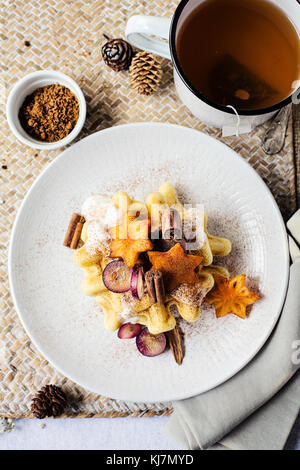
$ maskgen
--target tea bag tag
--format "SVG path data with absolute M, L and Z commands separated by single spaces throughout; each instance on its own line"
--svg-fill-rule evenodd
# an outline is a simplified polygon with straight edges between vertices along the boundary
M 241 124 L 241 120 L 236 109 L 232 106 L 231 105 L 227 105 L 227 107 L 232 109 L 234 112 L 236 116 L 236 124 L 233 123 L 228 125 L 223 126 L 222 131 L 222 136 L 225 137 L 232 136 L 234 135 L 238 137 L 241 133 L 242 134 L 248 133 L 252 131 L 252 127 L 250 122 L 243 122 L 243 124 Z

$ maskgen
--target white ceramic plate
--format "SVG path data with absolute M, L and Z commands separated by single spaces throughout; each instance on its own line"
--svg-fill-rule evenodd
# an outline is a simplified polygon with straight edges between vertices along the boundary
M 29 336 L 48 360 L 65 375 L 90 390 L 114 398 L 138 401 L 164 401 L 181 399 L 209 390 L 231 377 L 249 362 L 264 344 L 278 319 L 285 296 L 288 278 L 288 252 L 285 228 L 278 208 L 270 192 L 255 171 L 237 154 L 221 143 L 197 131 L 167 124 L 133 124 L 104 130 L 84 139 L 67 150 L 46 169 L 27 194 L 15 223 L 10 247 L 9 268 L 12 291 L 16 307 Z M 205 308 L 199 320 L 184 327 L 185 339 L 185 358 L 180 368 L 174 361 L 170 351 L 155 358 L 146 358 L 138 353 L 134 341 L 118 340 L 116 334 L 104 330 L 102 314 L 94 299 L 85 296 L 80 289 L 83 272 L 73 264 L 71 250 L 61 245 L 71 213 L 80 211 L 82 203 L 92 193 L 114 192 L 120 189 L 128 191 L 135 198 L 143 199 L 149 192 L 156 191 L 164 180 L 172 181 L 184 202 L 203 203 L 208 216 L 210 232 L 232 239 L 233 254 L 217 261 L 227 266 L 232 274 L 244 272 L 248 276 L 250 285 L 259 289 L 262 299 L 254 305 L 247 320 L 242 320 L 232 315 L 217 320 L 211 308 Z

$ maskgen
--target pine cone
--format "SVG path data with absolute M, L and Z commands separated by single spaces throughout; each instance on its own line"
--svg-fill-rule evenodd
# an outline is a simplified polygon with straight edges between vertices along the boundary
M 131 63 L 133 54 L 133 50 L 131 45 L 126 41 L 122 39 L 110 39 L 102 48 L 102 55 L 103 59 L 107 65 L 116 71 L 127 70 Z
M 136 54 L 132 61 L 129 71 L 131 87 L 141 94 L 146 95 L 150 95 L 157 91 L 162 77 L 162 71 L 160 63 L 158 59 L 152 54 L 143 51 Z
M 42 419 L 46 417 L 56 417 L 62 414 L 67 404 L 67 399 L 64 393 L 60 387 L 53 385 L 46 385 L 39 391 L 32 401 L 31 410 L 35 417 Z

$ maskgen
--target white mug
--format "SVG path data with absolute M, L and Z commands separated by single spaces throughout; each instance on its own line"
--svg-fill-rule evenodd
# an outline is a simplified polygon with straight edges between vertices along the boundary
M 238 124 L 240 133 L 250 131 L 256 126 L 263 123 L 273 116 L 279 109 L 291 102 L 292 96 L 277 104 L 268 108 L 255 111 L 245 111 L 239 112 L 237 116 L 235 111 L 229 107 L 214 104 L 192 86 L 186 78 L 180 65 L 176 51 L 175 44 L 176 32 L 177 28 L 199 3 L 205 0 L 182 0 L 179 4 L 171 20 L 167 18 L 141 15 L 136 15 L 130 18 L 127 24 L 125 33 L 128 41 L 133 45 L 139 48 L 156 54 L 168 59 L 172 60 L 174 67 L 174 81 L 177 92 L 181 100 L 197 118 L 209 125 L 221 128 L 223 128 L 223 135 L 230 135 L 234 134 Z M 284 11 L 288 18 L 291 20 L 297 31 L 300 39 L 300 6 L 297 0 L 284 0 Z M 269 0 L 280 8 L 283 9 L 283 4 L 282 0 Z M 158 37 L 168 41 L 163 41 L 159 39 L 154 39 L 153 36 Z M 295 89 L 300 85 L 295 83 Z

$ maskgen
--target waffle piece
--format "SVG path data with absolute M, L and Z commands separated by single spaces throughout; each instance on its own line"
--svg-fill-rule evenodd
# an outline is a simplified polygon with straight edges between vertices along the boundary
M 120 294 L 113 293 L 107 290 L 98 296 L 96 298 L 97 303 L 99 304 L 105 315 L 104 320 L 104 325 L 107 330 L 114 331 L 118 329 L 122 324 L 120 317 L 120 315 L 123 310 L 122 299 Z
M 202 261 L 203 266 L 208 266 L 212 264 L 214 256 L 224 256 L 228 255 L 231 251 L 231 243 L 229 239 L 214 236 L 208 233 L 207 228 L 207 215 L 208 214 L 204 213 L 204 230 L 206 235 L 206 239 L 203 245 L 199 250 L 194 250 L 190 252 L 193 254 L 198 255 L 203 257 L 203 263 Z
M 190 253 L 197 256 L 184 255 L 188 261 L 197 259 L 197 263 L 188 272 L 193 271 L 193 284 L 186 283 L 184 277 L 170 287 L 165 303 L 159 304 L 152 304 L 147 294 L 139 301 L 124 299 L 124 295 L 111 292 L 103 285 L 102 274 L 105 267 L 111 260 L 103 253 L 92 254 L 88 253 L 84 245 L 74 253 L 74 260 L 84 271 L 85 277 L 82 283 L 82 289 L 88 295 L 95 296 L 98 303 L 105 315 L 104 322 L 105 328 L 112 330 L 118 329 L 124 321 L 124 310 L 129 310 L 137 322 L 148 327 L 150 333 L 155 334 L 170 331 L 175 327 L 176 322 L 171 310 L 175 307 L 182 318 L 189 322 L 197 321 L 201 313 L 201 304 L 203 299 L 212 288 L 218 279 L 230 277 L 228 271 L 224 268 L 212 265 L 214 256 L 224 256 L 230 252 L 231 245 L 229 240 L 211 235 L 207 230 L 207 215 L 203 212 L 203 228 L 205 235 L 205 240 L 201 249 Z M 126 192 L 120 191 L 113 196 L 113 200 L 115 207 L 123 212 L 123 221 L 115 230 L 128 230 L 130 239 L 141 240 L 141 231 L 151 215 L 152 229 L 155 224 L 159 231 L 162 226 L 161 216 L 166 208 L 175 208 L 184 222 L 184 217 L 191 217 L 190 213 L 184 212 L 184 207 L 179 201 L 174 187 L 169 183 L 163 183 L 157 192 L 149 194 L 145 203 L 133 200 Z M 82 243 L 87 243 L 87 224 L 84 224 L 81 235 Z M 148 254 L 150 259 L 156 256 L 166 256 L 162 253 L 154 253 L 149 250 Z M 179 244 L 176 250 L 180 250 L 182 258 L 182 249 Z M 112 229 L 111 235 L 115 238 L 120 239 L 114 234 Z
M 85 274 L 85 277 L 82 282 L 81 286 L 84 293 L 89 296 L 96 296 L 103 292 L 107 290 L 104 285 L 102 278 L 102 271 L 101 262 L 104 256 L 100 253 L 92 255 L 86 251 L 85 244 L 81 248 L 75 251 L 73 256 L 74 262 L 82 268 Z
M 158 334 L 164 332 L 169 331 L 175 328 L 176 324 L 176 320 L 164 304 L 159 304 L 157 303 L 152 305 L 149 309 L 147 313 L 147 326 L 151 334 Z
M 213 277 L 215 281 L 219 278 L 227 278 L 227 280 L 230 276 L 228 271 L 226 268 L 219 266 L 212 265 L 205 267 L 202 269 L 202 273 L 211 274 Z
M 177 300 L 174 299 L 168 303 L 167 307 L 170 313 L 172 312 L 172 307 L 176 307 L 178 312 L 183 319 L 189 322 L 194 322 L 200 317 L 201 311 L 200 307 L 195 307 L 193 306 Z
M 192 286 L 184 284 L 171 293 L 171 298 L 168 302 L 168 308 L 171 313 L 173 306 L 176 306 L 178 312 L 183 319 L 189 322 L 194 322 L 200 317 L 201 311 L 201 303 L 207 294 L 213 287 L 215 282 L 213 274 L 204 267 L 198 270 L 197 274 L 199 281 L 197 284 Z

